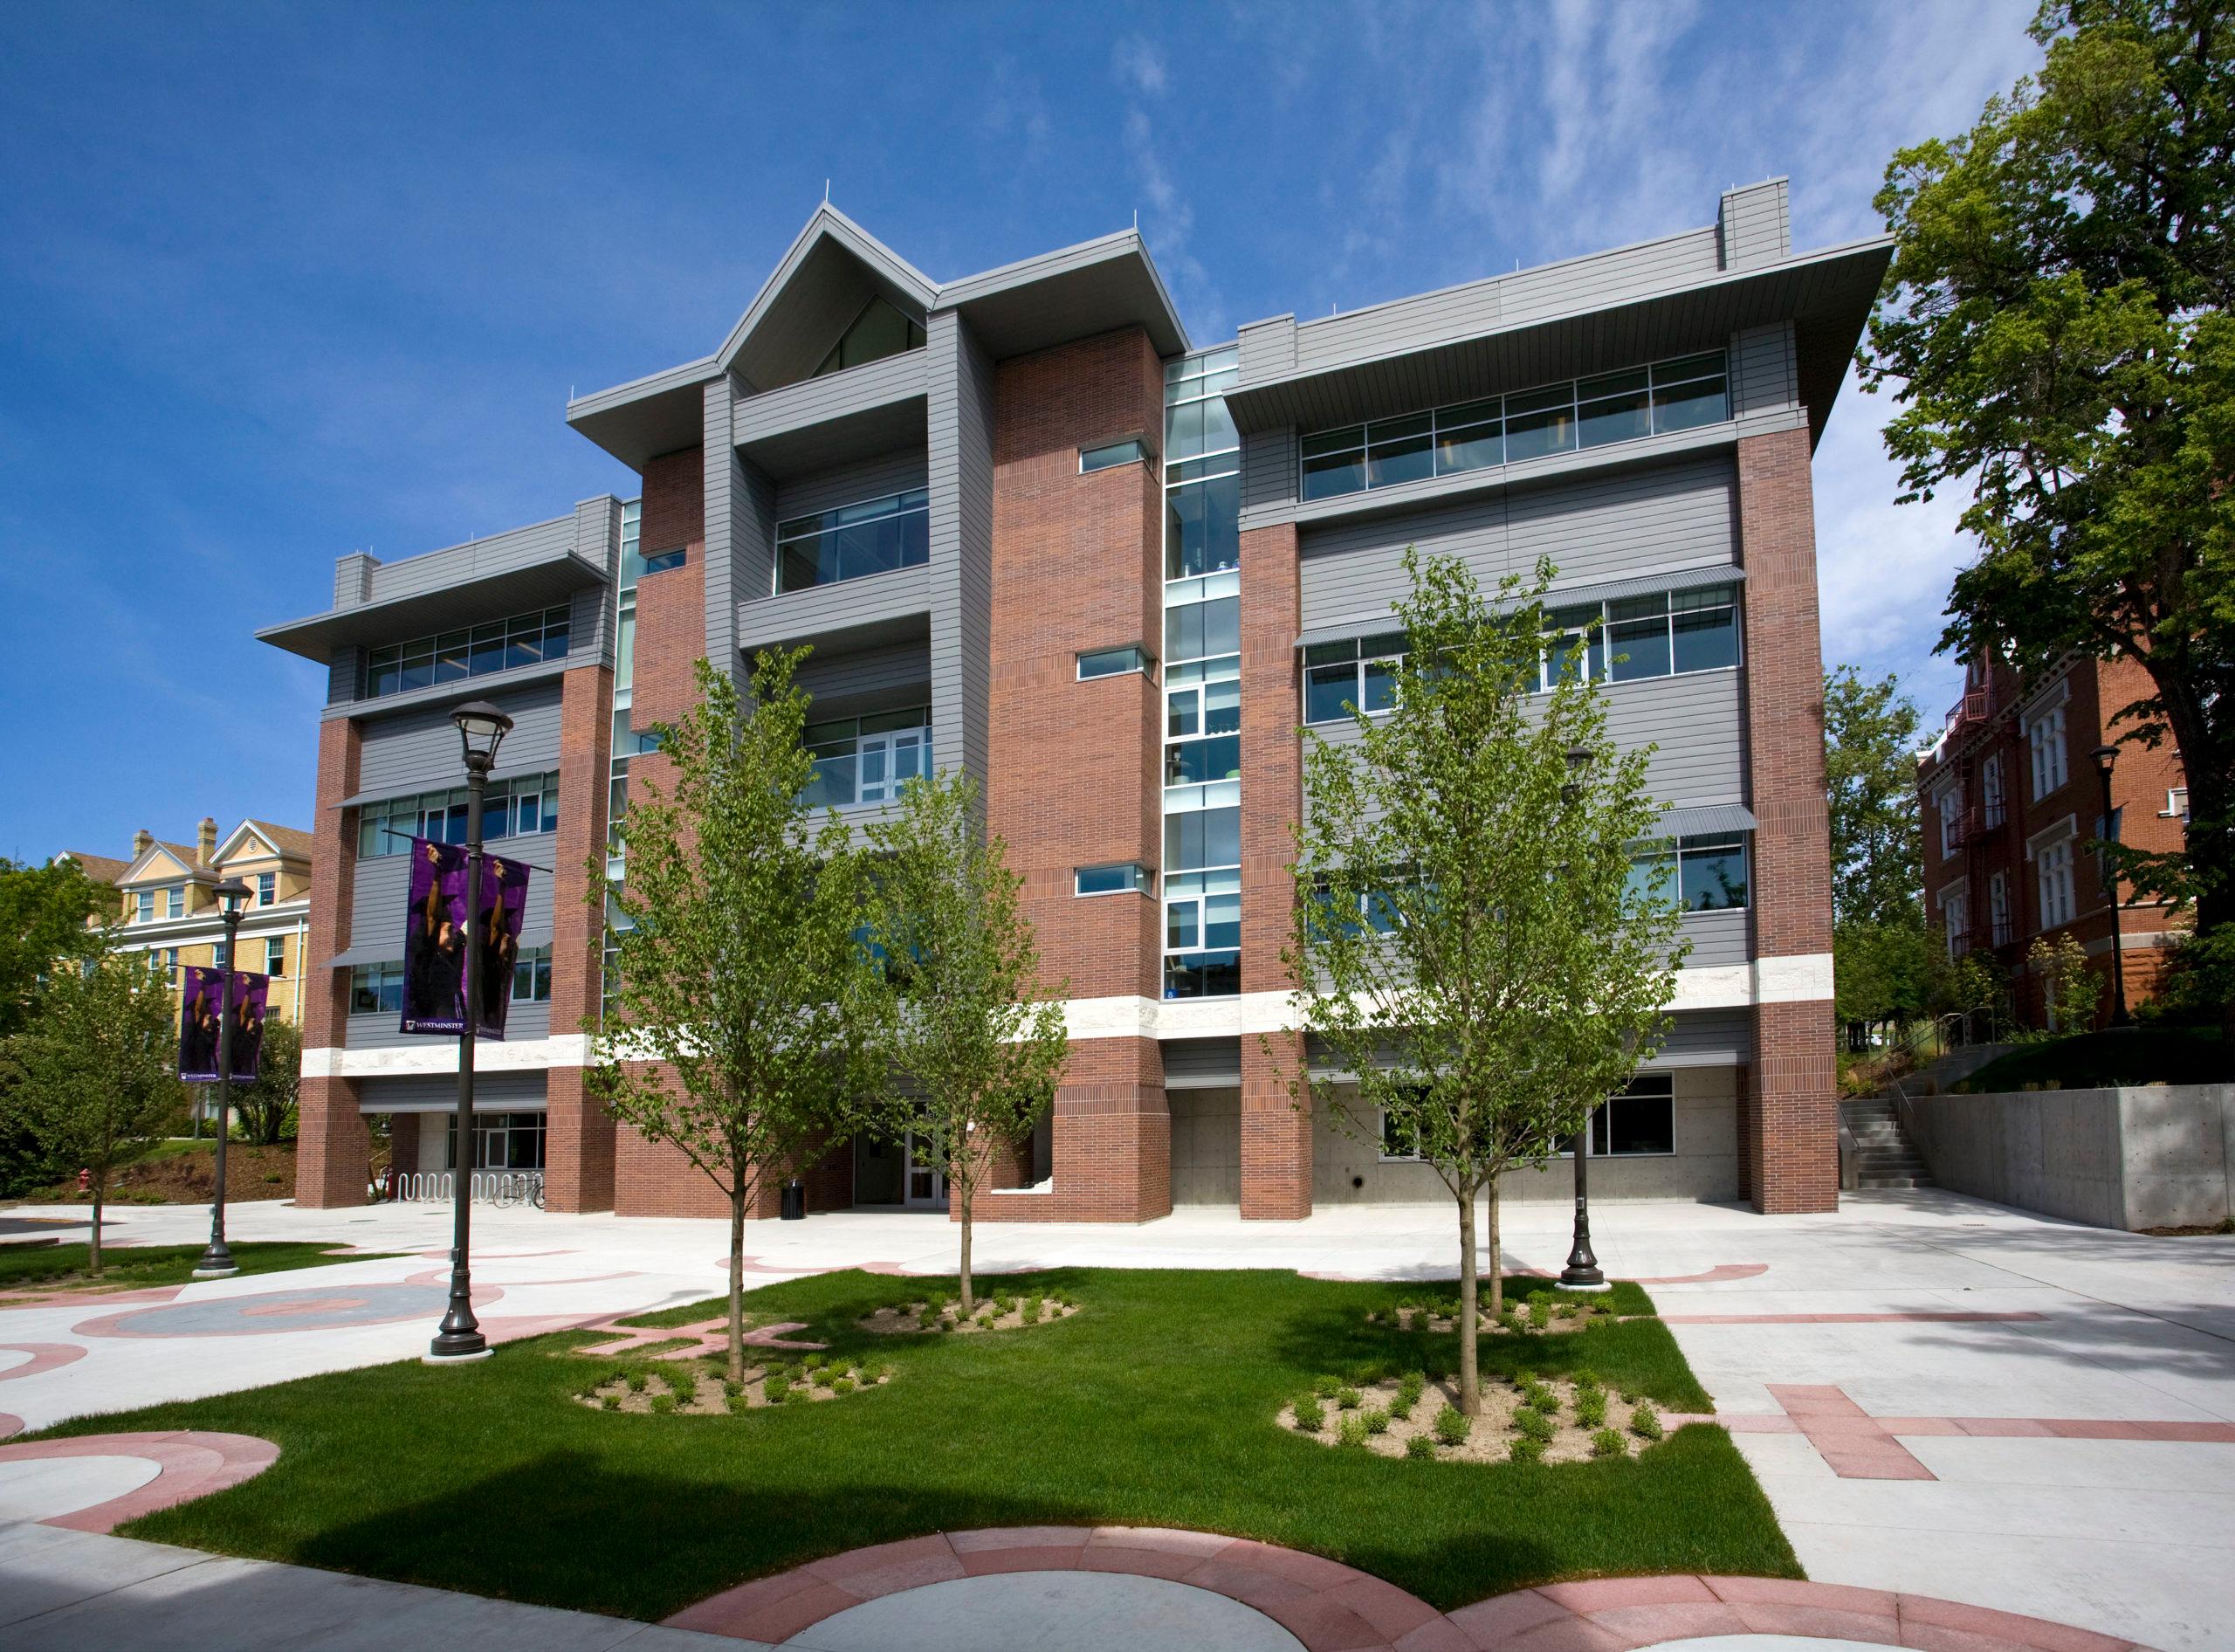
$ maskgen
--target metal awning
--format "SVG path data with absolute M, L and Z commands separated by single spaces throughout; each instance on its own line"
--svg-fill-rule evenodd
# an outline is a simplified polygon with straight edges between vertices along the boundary
M 1671 809 L 1661 818 L 1665 834 L 1673 837 L 1754 831 L 1757 828 L 1757 819 L 1744 805 L 1728 804 Z

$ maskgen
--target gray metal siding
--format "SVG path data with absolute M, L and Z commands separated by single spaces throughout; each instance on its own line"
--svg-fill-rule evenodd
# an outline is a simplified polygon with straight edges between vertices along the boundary
M 931 383 L 928 416 L 929 439 L 931 649 L 935 762 L 942 768 L 962 768 L 985 782 L 988 714 L 992 544 L 993 367 L 987 354 L 959 315 L 939 311 L 930 317 Z
M 1691 943 L 1692 950 L 1686 959 L 1687 967 L 1709 967 L 1743 964 L 1750 959 L 1749 912 L 1742 910 L 1688 913 L 1681 919 L 1682 938 Z
M 1238 361 L 1241 381 L 1253 382 L 1284 375 L 1295 369 L 1296 356 L 1296 326 L 1293 315 L 1285 315 L 1244 326 L 1237 331 Z
M 570 515 L 376 567 L 371 572 L 366 602 L 378 602 L 445 589 L 472 579 L 538 563 L 574 551 L 576 519 Z
M 464 781 L 457 732 L 450 719 L 450 704 L 423 707 L 389 718 L 366 718 L 363 730 L 359 793 L 384 795 L 462 785 Z M 560 687 L 557 682 L 547 680 L 526 688 L 496 692 L 490 698 L 515 720 L 499 751 L 501 772 L 507 774 L 557 768 L 560 758 Z M 465 699 L 470 683 L 452 685 Z
M 1654 741 L 1659 746 L 1647 764 L 1647 790 L 1657 801 L 1679 808 L 1747 802 L 1738 672 L 1722 671 L 1608 685 L 1606 691 L 1609 733 L 1620 749 L 1630 750 Z
M 747 650 L 773 644 L 828 636 L 867 624 L 900 622 L 928 612 L 936 602 L 935 585 L 939 558 L 937 511 L 932 522 L 932 564 L 743 602 L 737 609 L 737 647 Z
M 893 708 L 931 701 L 930 654 L 925 643 L 914 642 L 838 654 L 813 653 L 800 669 L 796 680 L 815 703 L 810 717 L 851 715 L 880 706 Z
M 702 387 L 704 595 L 706 657 L 719 666 L 732 662 L 735 644 L 735 605 L 741 593 L 739 564 L 745 555 L 746 519 L 751 513 L 743 465 L 730 440 L 733 386 L 725 375 Z
M 930 365 L 928 349 L 916 349 L 821 377 L 804 379 L 769 392 L 737 400 L 731 415 L 729 439 L 739 446 L 925 395 Z
M 1276 506 L 1296 499 L 1298 460 L 1295 428 L 1284 426 L 1276 430 L 1245 434 L 1242 444 L 1241 504 L 1243 511 Z
M 334 591 L 334 606 L 337 609 L 361 604 L 368 599 L 373 571 L 380 565 L 368 553 L 347 554 L 337 560 Z
M 402 961 L 408 926 L 409 856 L 394 855 L 354 862 L 352 866 L 354 919 L 348 950 L 377 952 L 381 957 L 368 961 Z M 524 948 L 552 945 L 554 927 L 553 836 L 547 836 L 525 843 L 492 844 L 493 852 L 513 855 L 537 866 L 531 875 L 519 945 Z M 424 1036 L 398 1032 L 395 1015 L 386 1013 L 347 1017 L 347 1044 L 359 1049 L 396 1047 L 424 1043 Z M 508 1018 L 508 1038 L 542 1038 L 550 1032 L 548 1003 L 515 1003 Z
M 373 1115 L 395 1112 L 436 1112 L 456 1106 L 457 1083 L 456 1074 L 423 1074 L 373 1077 L 360 1080 L 360 1112 Z M 547 1081 L 544 1070 L 476 1072 L 474 1110 L 476 1114 L 546 1110 Z M 511 1017 L 516 1022 L 524 1006 L 515 1006 Z
M 925 448 L 917 447 L 876 458 L 837 466 L 816 474 L 784 482 L 774 491 L 774 514 L 776 523 L 849 505 L 877 499 L 927 485 L 928 456 Z
M 1778 262 L 1790 254 L 1789 194 L 1785 179 L 1777 179 L 1729 192 L 1721 198 L 1719 227 L 1723 267 L 1734 271 L 1750 269 Z
M 1310 631 L 1356 623 L 1367 630 L 1385 621 L 1406 588 L 1400 559 L 1406 546 L 1462 558 L 1488 590 L 1510 572 L 1528 578 L 1539 554 L 1555 561 L 1558 585 L 1585 585 L 1654 571 L 1736 563 L 1735 474 L 1729 453 L 1718 451 L 1646 469 L 1629 470 L 1507 492 L 1428 511 L 1309 529 L 1300 537 L 1303 629 Z
M 1647 1066 L 1648 1070 L 1686 1066 L 1733 1066 L 1753 1060 L 1752 1013 L 1743 1008 L 1676 1013 L 1661 1050 Z

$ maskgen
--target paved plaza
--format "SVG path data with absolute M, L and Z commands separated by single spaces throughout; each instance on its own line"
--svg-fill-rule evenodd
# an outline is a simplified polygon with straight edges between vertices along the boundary
M 2235 1238 L 2153 1239 L 2055 1223 L 1942 1192 L 1849 1194 L 1839 1215 L 1770 1218 L 1691 1203 L 1608 1205 L 1594 1212 L 1594 1235 L 1609 1275 L 1644 1279 L 1767 1493 L 1812 1583 L 2031 1615 L 2166 1649 L 2235 1644 Z M 449 1214 L 432 1205 L 321 1212 L 265 1203 L 234 1208 L 235 1240 L 312 1240 L 396 1255 L 321 1269 L 0 1308 L 0 1428 L 23 1428 L 419 1355 L 441 1311 Z M 162 1493 L 166 1476 L 253 1472 L 226 1439 L 173 1437 L 169 1467 L 120 1450 L 59 1459 L 1 1446 L 0 1641 L 72 1646 L 68 1622 L 120 1628 L 197 1568 L 251 1566 L 97 1535 Z M 723 1224 L 484 1209 L 476 1215 L 478 1309 L 493 1338 L 512 1339 L 709 1298 L 723 1285 Z M 1186 1210 L 1147 1227 L 984 1226 L 976 1239 L 986 1271 L 1067 1265 L 1287 1269 L 1339 1277 L 1449 1277 L 1457 1246 L 1446 1212 L 1428 1206 L 1338 1209 L 1295 1223 L 1243 1223 L 1229 1211 Z M 849 1265 L 908 1273 L 952 1272 L 956 1231 L 935 1216 L 842 1212 L 747 1231 L 755 1284 Z M 1566 1250 L 1564 1209 L 1523 1206 L 1504 1222 L 1509 1267 L 1557 1270 Z M 554 1613 L 571 1628 L 517 1633 L 553 1645 L 684 1645 L 681 1632 Z M 207 1214 L 190 1208 L 131 1208 L 117 1214 L 111 1242 L 175 1244 L 200 1238 Z M 490 1625 L 517 1608 L 418 1589 L 395 1623 Z M 1112 1621 L 1192 1622 L 1179 1596 L 1131 1585 L 1109 1596 Z M 404 1589 L 256 1563 L 265 1592 Z M 1070 1595 L 1012 1590 L 984 1608 L 1028 1625 Z M 890 1606 L 822 1629 L 831 1645 L 868 1645 Z M 1193 1603 L 1206 1625 L 1225 1608 Z

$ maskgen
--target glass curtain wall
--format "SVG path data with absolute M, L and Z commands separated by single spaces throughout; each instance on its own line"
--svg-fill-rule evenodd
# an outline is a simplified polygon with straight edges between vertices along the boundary
M 1238 539 L 1240 442 L 1223 396 L 1238 375 L 1238 348 L 1232 346 L 1167 364 L 1165 450 L 1164 932 L 1162 991 L 1166 999 L 1238 995 L 1241 900 Z

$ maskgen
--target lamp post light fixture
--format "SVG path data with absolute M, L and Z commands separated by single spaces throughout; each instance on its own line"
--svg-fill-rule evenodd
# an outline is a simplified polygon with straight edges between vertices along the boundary
M 2101 852 L 2101 882 L 2109 904 L 2112 947 L 2111 969 L 2114 1004 L 2108 1025 L 2113 1028 L 2130 1027 L 2123 973 L 2122 922 L 2116 867 L 2108 844 L 2114 839 L 2115 816 L 2112 797 L 2112 775 L 2118 752 L 2115 745 L 2107 743 L 2094 747 L 2090 754 L 2097 767 L 2101 788 L 2102 836 L 2107 847 Z
M 225 1238 L 226 1149 L 230 1129 L 229 1110 L 234 1017 L 234 983 L 238 929 L 254 891 L 238 877 L 229 877 L 216 885 L 213 891 L 220 905 L 225 940 L 220 985 L 214 1187 L 209 1243 L 192 1274 L 196 1278 L 230 1277 L 239 1272 Z
M 1587 1197 L 1587 1161 L 1589 1154 L 1592 1114 L 1587 1114 L 1583 1126 L 1574 1138 L 1571 1155 L 1574 1193 L 1574 1212 L 1571 1254 L 1557 1283 L 1564 1289 L 1594 1291 L 1610 1290 L 1591 1245 Z M 1570 779 L 1562 787 L 1563 804 L 1571 809 L 1579 800 L 1595 754 L 1591 747 L 1579 745 L 1570 747 L 1566 754 Z
M 468 782 L 466 897 L 467 922 L 463 956 L 457 1091 L 454 1128 L 454 1229 L 450 1289 L 446 1311 L 423 1362 L 430 1364 L 464 1362 L 487 1357 L 489 1351 L 471 1303 L 470 1255 L 476 1029 L 478 1020 L 478 957 L 484 861 L 483 816 L 485 790 L 503 737 L 512 726 L 512 719 L 492 704 L 475 700 L 458 706 L 451 715 L 460 736 Z

